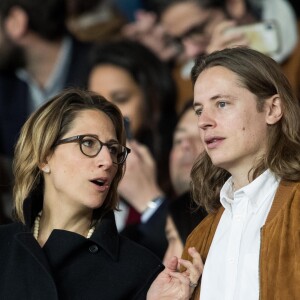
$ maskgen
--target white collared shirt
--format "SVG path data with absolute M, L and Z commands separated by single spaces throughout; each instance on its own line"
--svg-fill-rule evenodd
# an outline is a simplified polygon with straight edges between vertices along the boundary
M 225 209 L 219 223 L 211 245 L 205 265 L 202 277 L 200 300 L 259 300 L 259 263 L 260 241 L 260 231 L 265 222 L 270 209 L 277 189 L 280 181 L 268 170 L 246 186 L 233 193 L 232 188 L 232 178 L 229 178 L 221 190 L 220 195 L 220 200 Z

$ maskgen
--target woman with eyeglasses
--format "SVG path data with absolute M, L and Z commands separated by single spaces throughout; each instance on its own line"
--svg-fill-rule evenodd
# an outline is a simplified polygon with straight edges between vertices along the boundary
M 16 223 L 0 226 L 0 299 L 95 299 L 146 299 L 147 291 L 155 278 L 160 273 L 154 287 L 159 286 L 161 290 L 171 284 L 175 287 L 173 292 L 189 291 L 189 281 L 184 274 L 176 273 L 172 265 L 160 274 L 164 268 L 159 259 L 149 251 L 119 235 L 116 228 L 113 211 L 118 205 L 117 186 L 123 174 L 126 158 L 130 151 L 125 145 L 125 137 L 122 115 L 117 107 L 100 96 L 90 92 L 71 89 L 62 92 L 33 113 L 24 125 L 15 149 L 14 168 L 15 181 L 14 194 Z M 195 274 L 195 266 L 188 263 L 189 272 Z M 147 299 L 156 299 L 153 289 Z M 199 255 L 192 249 L 192 255 L 199 261 Z

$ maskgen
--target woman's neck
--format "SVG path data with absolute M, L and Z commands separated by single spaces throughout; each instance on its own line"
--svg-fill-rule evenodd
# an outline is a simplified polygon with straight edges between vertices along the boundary
M 92 211 L 87 212 L 83 213 L 83 212 L 75 214 L 68 213 L 60 211 L 58 212 L 54 212 L 44 207 L 39 222 L 38 235 L 37 240 L 42 247 L 48 239 L 51 233 L 55 229 L 59 229 L 74 232 L 83 236 L 87 237 L 89 231 L 91 227 L 92 217 Z

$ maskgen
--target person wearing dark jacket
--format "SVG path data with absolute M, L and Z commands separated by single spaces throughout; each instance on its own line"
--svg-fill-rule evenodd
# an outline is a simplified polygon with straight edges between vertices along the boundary
M 13 147 L 17 139 L 20 129 L 29 115 L 46 101 L 66 87 L 84 87 L 86 78 L 88 74 L 87 57 L 90 48 L 89 44 L 79 42 L 71 36 L 66 27 L 67 11 L 65 1 L 57 0 L 2 0 L 0 4 L 0 120 L 0 154 L 12 158 L 13 154 Z
M 16 146 L 14 164 L 15 183 L 14 187 L 15 213 L 16 223 L 0 226 L 0 299 L 95 299 L 146 299 L 151 300 L 160 299 L 152 295 L 158 292 L 163 296 L 165 290 L 169 291 L 169 299 L 173 299 L 173 294 L 185 290 L 180 299 L 184 299 L 192 292 L 189 287 L 189 278 L 175 271 L 175 261 L 170 263 L 162 273 L 164 267 L 158 258 L 148 250 L 124 237 L 120 236 L 117 231 L 113 211 L 118 205 L 117 187 L 125 169 L 124 164 L 130 151 L 125 145 L 126 141 L 122 115 L 117 107 L 102 97 L 94 93 L 75 89 L 70 89 L 62 92 L 46 103 L 33 113 L 23 126 Z M 197 280 L 199 272 L 194 264 L 189 264 L 189 271 Z M 157 279 L 147 297 L 147 291 L 156 277 Z M 195 260 L 200 261 L 200 256 L 194 251 Z
M 6 163 L 4 171 L 7 176 L 6 181 L 0 176 L 0 185 L 5 191 L 4 195 L 7 209 L 8 217 L 11 217 L 12 189 L 13 181 L 11 164 L 15 145 L 21 128 L 30 114 L 49 99 L 65 88 L 70 87 L 84 87 L 86 77 L 88 73 L 87 55 L 90 49 L 90 44 L 78 41 L 67 31 L 65 23 L 67 15 L 65 1 L 57 0 L 2 0 L 0 4 L 0 132 L 0 159 Z

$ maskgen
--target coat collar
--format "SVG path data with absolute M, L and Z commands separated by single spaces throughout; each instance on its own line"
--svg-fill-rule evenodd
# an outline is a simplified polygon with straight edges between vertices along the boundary
M 88 241 L 95 243 L 100 247 L 114 260 L 118 260 L 119 248 L 119 241 L 120 237 L 116 227 L 114 214 L 113 211 L 108 211 L 110 212 L 103 213 L 97 222 L 96 228 L 92 236 Z M 42 210 L 43 202 L 43 192 L 41 186 L 38 186 L 32 193 L 29 197 L 25 199 L 23 206 L 24 215 L 25 221 L 26 231 L 31 231 L 34 221 L 38 213 Z M 83 240 L 86 241 L 86 239 Z
M 119 249 L 119 241 L 120 237 L 116 227 L 115 219 L 113 211 L 110 211 L 102 216 L 99 220 L 95 230 L 93 234 L 90 239 L 90 241 L 97 243 L 97 245 L 101 247 L 113 260 L 117 260 L 118 259 Z
M 294 182 L 290 181 L 282 180 L 276 192 L 273 202 L 272 206 L 269 213 L 265 225 L 269 224 L 275 217 L 282 208 L 282 207 L 288 203 L 289 203 L 288 200 L 292 199 L 297 191 L 299 191 L 300 183 L 300 182 Z M 284 201 L 282 200 L 285 199 Z

